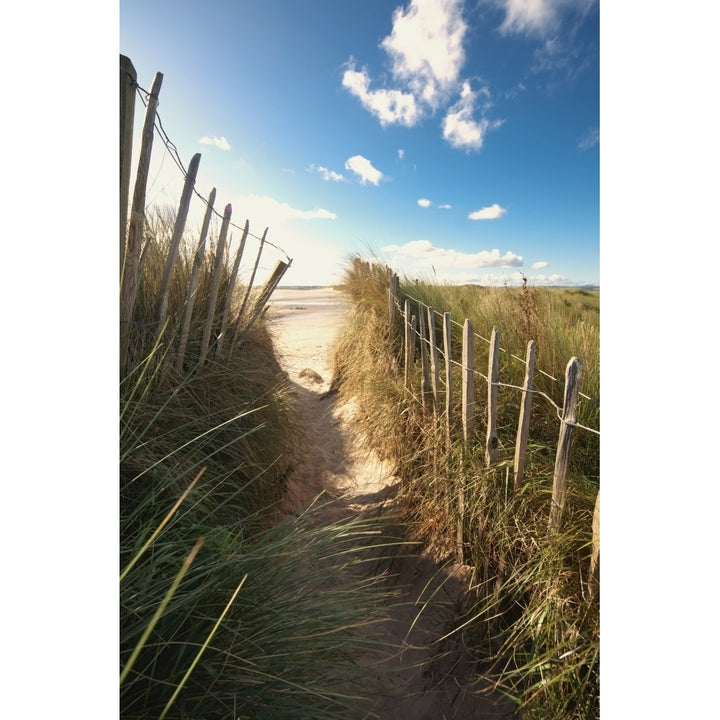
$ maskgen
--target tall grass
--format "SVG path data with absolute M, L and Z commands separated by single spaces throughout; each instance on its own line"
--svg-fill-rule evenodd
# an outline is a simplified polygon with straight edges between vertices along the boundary
M 355 572 L 368 556 L 357 552 L 378 530 L 372 519 L 357 519 L 327 524 L 318 522 L 317 510 L 280 520 L 276 510 L 287 474 L 291 472 L 303 437 L 289 380 L 274 359 L 271 336 L 262 316 L 250 327 L 240 322 L 244 335 L 237 352 L 216 357 L 212 349 L 204 366 L 198 366 L 214 258 L 212 243 L 203 264 L 184 369 L 176 373 L 175 354 L 193 251 L 188 245 L 179 256 L 171 288 L 167 325 L 161 330 L 155 324 L 159 285 L 172 224 L 160 214 L 151 219 L 130 344 L 130 357 L 120 376 L 120 715 L 124 718 L 338 718 L 356 716 L 371 700 L 362 689 L 363 674 L 353 663 L 354 655 L 376 642 L 363 628 L 382 617 L 387 590 L 380 572 Z M 222 281 L 227 286 L 227 263 Z M 238 288 L 239 301 L 246 289 Z
M 411 393 L 404 386 L 401 333 L 388 328 L 388 268 L 354 259 L 346 269 L 343 287 L 353 305 L 336 351 L 336 375 L 341 394 L 355 399 L 360 410 L 356 419 L 381 453 L 395 460 L 402 483 L 400 498 L 409 534 L 445 558 L 455 553 L 459 518 L 458 487 L 464 487 L 463 556 L 471 572 L 463 607 L 448 635 L 459 633 L 477 662 L 477 689 L 488 678 L 516 702 L 522 718 L 585 719 L 599 716 L 599 600 L 588 589 L 588 570 L 592 538 L 592 513 L 599 484 L 599 436 L 579 429 L 575 431 L 567 498 L 560 530 L 550 535 L 547 531 L 559 424 L 555 407 L 538 397 L 533 404 L 525 485 L 513 495 L 512 463 L 521 392 L 507 387 L 498 388 L 500 456 L 497 466 L 485 468 L 483 413 L 486 394 L 476 387 L 476 429 L 467 453 L 461 446 L 459 372 L 454 372 L 454 442 L 447 444 L 442 416 L 424 408 L 420 402 L 420 369 L 416 366 Z M 400 289 L 400 307 L 408 297 L 413 315 L 418 313 L 418 301 L 439 311 L 449 311 L 458 325 L 453 327 L 453 358 L 460 363 L 461 323 L 469 317 L 478 336 L 488 339 L 494 326 L 501 332 L 500 382 L 522 387 L 526 344 L 531 339 L 537 342 L 536 386 L 562 407 L 565 365 L 574 354 L 583 361 L 579 423 L 599 428 L 599 293 L 573 289 L 456 287 L 403 282 Z M 487 373 L 487 344 L 476 338 L 476 369 Z

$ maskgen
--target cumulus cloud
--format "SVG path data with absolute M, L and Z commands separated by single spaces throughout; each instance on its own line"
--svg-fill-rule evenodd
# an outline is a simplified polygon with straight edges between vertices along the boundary
M 311 164 L 308 169 L 309 172 L 317 172 L 322 176 L 324 180 L 329 181 L 340 182 L 344 180 L 343 175 L 327 168 L 322 166 L 318 166 L 314 164 Z
M 420 110 L 413 94 L 393 89 L 387 89 L 369 90 L 371 80 L 366 70 L 356 71 L 353 62 L 343 74 L 342 84 L 354 95 L 359 98 L 363 106 L 374 115 L 375 115 L 383 126 L 395 123 L 410 127 L 416 124 L 420 117 Z
M 231 147 L 226 138 L 223 136 L 219 138 L 215 136 L 205 136 L 200 138 L 199 142 L 204 145 L 211 145 L 216 147 L 224 151 L 229 151 Z
M 462 0 L 412 0 L 406 9 L 398 7 L 393 14 L 393 25 L 391 33 L 380 44 L 391 58 L 393 78 L 407 85 L 413 95 L 432 108 L 437 108 L 444 98 L 455 86 L 465 59 L 463 44 L 467 26 L 462 16 Z
M 489 220 L 501 218 L 506 213 L 506 209 L 496 203 L 492 205 L 469 213 L 468 219 L 473 220 Z
M 243 213 L 259 224 L 270 226 L 286 223 L 292 220 L 313 220 L 317 219 L 328 220 L 333 220 L 338 217 L 335 213 L 323 208 L 317 208 L 310 210 L 304 210 L 296 208 L 285 202 L 281 202 L 269 196 L 261 196 L 253 194 L 240 198 L 239 204 Z
M 520 267 L 523 263 L 523 258 L 509 251 L 501 256 L 499 250 L 495 249 L 489 251 L 483 250 L 476 253 L 467 253 L 451 249 L 436 247 L 428 240 L 414 240 L 401 245 L 392 244 L 381 248 L 381 252 L 389 256 L 391 263 L 396 263 L 416 272 L 420 272 L 437 268 L 444 270 L 513 267 Z
M 475 102 L 478 94 L 472 90 L 469 82 L 465 81 L 462 86 L 459 99 L 448 111 L 443 121 L 443 138 L 449 142 L 453 147 L 466 150 L 478 150 L 482 148 L 487 132 L 501 125 L 503 121 L 491 121 L 484 116 L 477 120 L 472 117 L 475 111 Z M 486 88 L 483 94 L 487 93 Z
M 421 198 L 417 200 L 417 204 L 421 207 L 426 208 L 430 207 L 432 205 L 432 201 L 426 198 Z
M 531 266 L 533 270 L 543 269 L 547 267 L 549 267 L 549 262 L 545 261 L 536 261 L 538 262 L 534 262 Z
M 372 164 L 370 160 L 360 155 L 349 157 L 345 164 L 345 169 L 349 170 L 358 175 L 362 184 L 369 182 L 377 186 L 384 177 L 383 173 L 375 168 Z
M 386 87 L 371 89 L 372 80 L 367 68 L 357 69 L 355 60 L 351 57 L 343 74 L 342 85 L 360 100 L 363 106 L 377 118 L 383 126 L 394 124 L 413 127 L 428 115 L 448 106 L 449 102 L 460 93 L 460 101 L 451 108 L 443 123 L 443 137 L 454 147 L 470 150 L 479 150 L 482 146 L 486 132 L 496 125 L 484 117 L 487 106 L 481 110 L 482 117 L 475 120 L 477 94 L 472 92 L 467 81 L 462 81 L 461 74 L 466 58 L 464 45 L 468 29 L 462 13 L 464 0 L 411 0 L 406 8 L 398 7 L 393 13 L 391 33 L 381 41 L 380 46 L 387 54 L 390 61 L 390 78 Z
M 441 209 L 451 209 L 452 207 L 452 205 L 446 203 L 438 206 L 440 210 Z
M 404 157 L 405 153 L 404 149 L 398 149 L 398 158 L 402 160 Z

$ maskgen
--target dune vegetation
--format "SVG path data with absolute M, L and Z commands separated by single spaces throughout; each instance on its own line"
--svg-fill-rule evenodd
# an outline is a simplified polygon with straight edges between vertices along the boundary
M 354 553 L 369 532 L 369 519 L 351 519 L 331 524 L 314 522 L 314 510 L 286 517 L 277 513 L 286 477 L 292 470 L 302 437 L 288 378 L 274 358 L 271 334 L 262 315 L 249 326 L 242 315 L 235 326 L 242 339 L 236 352 L 216 355 L 218 327 L 214 327 L 208 359 L 199 363 L 209 303 L 215 244 L 211 242 L 201 267 L 193 317 L 182 369 L 176 367 L 181 324 L 196 241 L 184 247 L 175 265 L 164 330 L 158 331 L 155 310 L 173 222 L 166 212 L 151 215 L 126 364 L 120 371 L 120 618 L 120 717 L 125 718 L 354 718 L 368 700 L 362 689 L 363 676 L 352 660 L 370 641 L 362 629 L 382 615 L 386 596 L 380 573 L 346 574 L 344 583 L 327 586 L 326 579 L 363 560 Z M 226 262 L 222 273 L 220 299 L 229 281 L 230 270 Z M 237 313 L 246 288 L 238 287 L 232 310 Z
M 447 443 L 443 415 L 425 410 L 420 402 L 420 363 L 416 363 L 412 392 L 404 385 L 402 332 L 389 330 L 388 268 L 376 263 L 367 263 L 357 258 L 347 266 L 343 288 L 353 305 L 335 352 L 336 384 L 341 395 L 359 405 L 358 426 L 379 453 L 397 463 L 403 519 L 409 538 L 420 541 L 440 559 L 455 555 L 458 522 L 462 523 L 467 584 L 455 624 L 447 629 L 446 638 L 458 633 L 476 661 L 478 688 L 487 678 L 516 702 L 521 717 L 560 720 L 599 717 L 599 596 L 589 579 L 593 511 L 599 487 L 599 434 L 577 429 L 573 441 L 567 498 L 559 531 L 547 531 L 559 424 L 555 407 L 537 398 L 533 405 L 525 483 L 513 494 L 512 471 L 513 453 L 521 396 L 515 388 L 499 387 L 498 410 L 499 461 L 486 468 L 482 431 L 483 393 L 477 395 L 475 440 L 463 454 L 461 428 L 455 428 L 452 443 Z M 532 338 L 537 344 L 536 387 L 562 407 L 565 366 L 573 355 L 581 358 L 583 365 L 578 423 L 599 430 L 599 292 L 578 289 L 457 287 L 405 280 L 399 284 L 399 309 L 408 298 L 415 314 L 418 300 L 440 312 L 450 312 L 458 324 L 470 317 L 477 334 L 489 338 L 494 326 L 501 330 L 500 378 L 504 384 L 522 386 L 526 343 Z M 453 360 L 460 362 L 461 328 L 453 326 Z M 453 389 L 455 423 L 460 416 L 460 385 Z M 459 521 L 458 483 L 464 483 L 464 513 Z

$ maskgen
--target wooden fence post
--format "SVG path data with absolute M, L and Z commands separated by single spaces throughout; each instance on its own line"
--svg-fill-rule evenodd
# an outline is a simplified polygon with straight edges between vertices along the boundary
M 439 371 L 438 352 L 435 321 L 435 310 L 431 307 L 427 307 L 428 334 L 430 364 L 431 386 L 434 410 L 437 413 L 439 405 Z
M 120 362 L 124 365 L 127 359 L 127 354 L 130 330 L 139 279 L 138 269 L 143 237 L 145 214 L 145 198 L 153 139 L 153 130 L 163 77 L 162 73 L 157 72 L 151 88 L 142 134 L 142 141 L 129 224 L 121 282 L 120 317 Z
M 129 191 L 132 157 L 132 144 L 135 108 L 135 89 L 137 85 L 137 73 L 130 59 L 120 54 L 120 70 L 119 129 L 120 203 L 119 225 L 120 247 L 120 270 L 121 274 L 124 261 L 128 214 Z
M 497 463 L 499 441 L 497 434 L 497 400 L 499 372 L 500 333 L 498 328 L 494 327 L 492 331 L 488 367 L 488 419 L 485 456 L 486 466 L 490 466 Z
M 198 367 L 202 367 L 207 356 L 216 309 L 217 299 L 219 292 L 219 287 L 224 260 L 224 249 L 229 225 L 232 213 L 232 207 L 229 203 L 225 208 L 217 246 L 211 282 L 211 288 L 208 303 L 208 314 L 204 331 Z
M 429 357 L 427 342 L 427 332 L 426 328 L 425 315 L 423 311 L 424 305 L 420 303 L 418 307 L 418 315 L 420 350 L 422 375 L 422 400 L 424 409 L 431 400 L 432 394 L 432 390 L 430 376 Z
M 404 322 L 405 354 L 404 375 L 405 387 L 409 389 L 411 384 L 412 365 L 414 361 L 414 334 L 412 327 L 410 316 L 410 301 L 406 299 L 404 305 Z
M 445 363 L 446 386 L 445 397 L 446 432 L 447 448 L 450 449 L 452 440 L 452 435 L 451 431 L 452 425 L 452 366 L 451 343 L 451 315 L 448 311 L 443 314 L 443 332 Z
M 158 323 L 157 338 L 161 335 L 167 315 L 171 280 L 180 244 L 184 231 L 190 203 L 196 180 L 201 155 L 197 153 L 192 157 L 185 180 L 168 253 L 159 292 L 158 317 Z
M 388 271 L 389 277 L 389 337 L 392 339 L 394 335 L 395 326 L 396 310 L 398 287 L 398 276 L 389 269 Z
M 535 340 L 528 341 L 526 360 L 526 367 L 516 441 L 514 464 L 513 492 L 517 493 L 524 482 L 526 453 L 529 437 L 529 427 L 531 414 L 536 347 Z
M 600 580 L 599 575 L 600 545 L 600 492 L 598 491 L 593 515 L 592 526 L 593 533 L 592 538 L 592 552 L 590 564 L 589 581 L 588 581 L 590 596 L 597 596 L 599 592 L 599 584 Z
M 269 228 L 266 227 L 260 241 L 258 251 L 251 275 L 247 285 L 246 291 L 237 317 L 236 328 L 239 329 L 243 315 L 254 281 L 257 270 L 263 250 Z M 234 349 L 234 344 L 231 350 L 231 354 Z
M 462 367 L 462 416 L 463 438 L 462 461 L 463 470 L 461 474 L 458 486 L 458 509 L 457 546 L 458 558 L 461 563 L 464 559 L 464 541 L 463 534 L 465 503 L 465 480 L 464 473 L 468 450 L 474 426 L 474 333 L 471 321 L 466 317 L 463 330 Z
M 224 310 L 221 325 L 221 331 L 217 345 L 216 354 L 220 355 L 226 337 L 228 324 L 230 316 L 233 294 L 241 260 L 249 231 L 249 221 L 247 218 L 241 239 L 240 245 L 236 254 L 233 269 L 225 296 Z
M 285 273 L 291 264 L 278 260 L 274 269 L 264 286 L 256 302 L 253 310 L 251 314 L 251 318 L 245 329 L 245 332 L 255 321 L 260 314 Z
M 556 456 L 553 483 L 553 491 L 549 521 L 549 531 L 554 532 L 559 529 L 565 498 L 566 486 L 573 432 L 573 426 L 577 420 L 577 409 L 582 366 L 580 358 L 574 357 L 568 363 L 566 370 L 565 388 L 560 431 Z
M 179 346 L 176 362 L 176 373 L 182 374 L 184 357 L 186 348 L 199 279 L 199 272 L 204 259 L 206 240 L 217 190 L 213 187 L 210 193 L 201 229 L 200 238 L 193 262 L 187 299 L 185 307 Z

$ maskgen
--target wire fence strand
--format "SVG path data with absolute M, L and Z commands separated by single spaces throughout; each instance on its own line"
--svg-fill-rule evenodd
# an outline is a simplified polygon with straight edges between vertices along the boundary
M 561 422 L 569 426 L 587 431 L 600 436 L 600 430 L 577 423 L 570 423 L 562 418 L 562 407 L 543 391 L 533 388 L 528 390 L 523 387 L 507 383 L 497 382 L 490 383 L 488 376 L 474 368 L 465 367 L 461 362 L 448 358 L 451 364 L 464 370 L 472 372 L 474 376 L 481 378 L 486 382 L 496 387 L 503 387 L 523 391 L 527 391 L 544 399 L 552 406 Z M 536 367 L 535 371 L 562 387 L 563 383 L 555 377 Z M 427 309 L 431 306 L 404 292 L 404 297 L 416 303 L 418 307 Z M 421 335 L 418 328 L 409 332 L 414 332 L 416 339 L 430 347 L 431 343 L 428 338 Z M 409 324 L 409 319 L 405 314 L 404 308 L 400 306 L 399 300 L 395 298 L 395 307 L 405 319 L 405 323 Z M 507 356 L 525 365 L 526 361 L 502 348 L 499 349 Z M 583 393 L 579 393 L 579 396 L 589 401 L 599 408 L 599 401 Z M 448 360 L 443 348 L 436 346 L 435 349 L 441 359 Z M 489 345 L 491 341 L 474 331 L 473 336 L 485 342 Z M 451 324 L 463 330 L 464 325 L 450 318 Z M 439 310 L 434 311 L 442 314 Z

